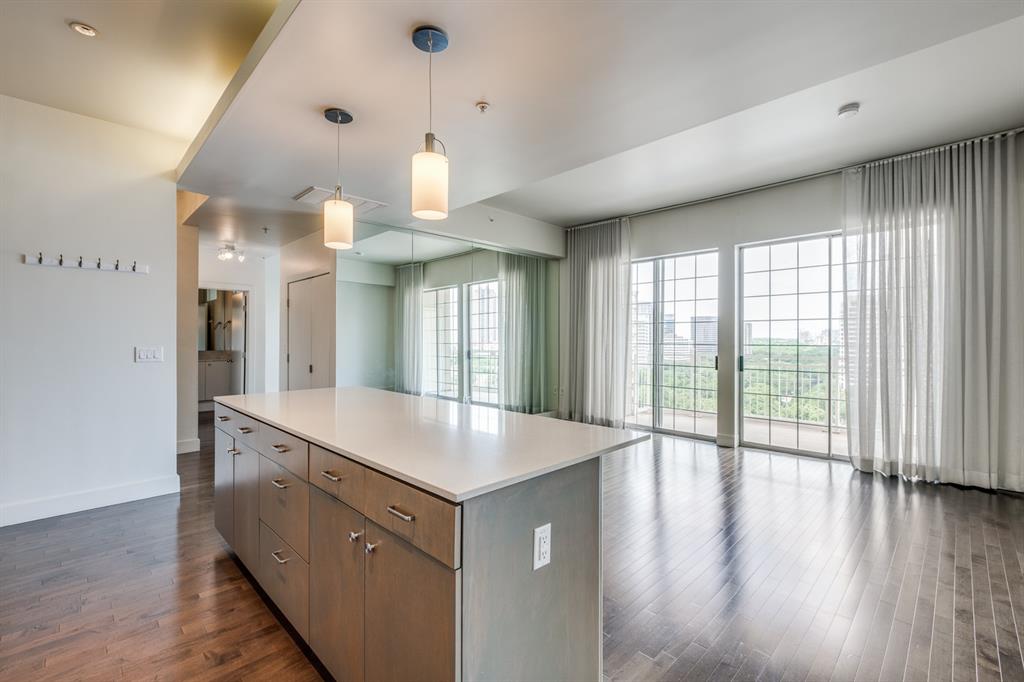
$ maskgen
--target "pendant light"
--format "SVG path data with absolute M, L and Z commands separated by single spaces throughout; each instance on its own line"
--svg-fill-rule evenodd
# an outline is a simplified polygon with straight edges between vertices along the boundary
M 354 206 L 343 198 L 341 184 L 340 157 L 340 134 L 341 126 L 350 122 L 354 119 L 349 112 L 338 108 L 329 108 L 324 111 L 325 119 L 337 125 L 337 179 L 335 193 L 333 198 L 324 202 L 324 245 L 329 248 L 340 250 L 351 249 L 353 245 L 354 225 Z
M 413 217 L 425 220 L 441 220 L 448 217 L 448 195 L 449 173 L 446 151 L 439 153 L 435 151 L 435 143 L 440 144 L 443 151 L 444 143 L 436 139 L 432 131 L 432 54 L 445 50 L 448 45 L 448 35 L 436 26 L 419 26 L 413 33 L 412 41 L 417 48 L 428 53 L 428 130 L 425 136 L 424 150 L 413 155 L 412 160 L 412 197 L 411 206 Z

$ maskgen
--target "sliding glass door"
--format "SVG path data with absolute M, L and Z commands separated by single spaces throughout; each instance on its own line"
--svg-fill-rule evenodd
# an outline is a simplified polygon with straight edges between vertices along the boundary
M 843 371 L 843 331 L 842 242 L 840 236 L 825 236 L 741 248 L 742 285 L 740 323 L 743 344 L 741 362 L 741 439 L 744 443 L 823 455 L 846 455 L 846 389 Z
M 499 397 L 499 349 L 498 298 L 498 281 L 492 280 L 467 284 L 469 305 L 468 315 L 469 349 L 468 359 L 469 369 L 468 375 L 469 379 L 468 394 L 472 402 L 497 405 Z
M 672 432 L 714 438 L 717 433 L 718 253 L 714 251 L 633 262 L 632 267 L 630 383 L 627 404 L 627 421 L 633 425 Z

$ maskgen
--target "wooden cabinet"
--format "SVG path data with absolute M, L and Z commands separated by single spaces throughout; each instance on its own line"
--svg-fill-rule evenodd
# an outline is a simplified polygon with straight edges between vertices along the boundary
M 284 541 L 265 524 L 259 523 L 260 581 L 267 593 L 300 635 L 308 641 L 309 607 L 309 565 Z
M 260 465 L 259 518 L 271 528 L 305 560 L 309 558 L 309 488 L 306 481 L 270 459 L 260 456 Z
M 234 545 L 234 501 L 233 497 L 234 485 L 234 439 L 227 433 L 219 429 L 214 429 L 215 433 L 214 456 L 214 515 L 215 527 L 229 545 Z
M 456 680 L 458 636 L 456 631 L 460 572 L 451 569 L 371 521 L 366 521 L 365 592 L 364 632 L 365 640 L 365 679 L 377 681 L 428 680 Z
M 237 555 L 247 568 L 259 578 L 259 504 L 260 456 L 258 452 L 250 447 L 236 441 L 235 446 L 239 452 L 234 456 L 233 517 L 233 540 L 232 545 Z
M 461 526 L 460 507 L 372 470 L 367 470 L 365 478 L 365 512 L 367 517 L 441 561 L 451 568 L 458 568 L 460 564 L 460 534 Z
M 333 677 L 340 682 L 364 679 L 363 656 L 365 521 L 363 516 L 345 504 L 315 488 L 310 490 L 310 545 L 309 588 L 311 596 L 309 610 L 309 644 Z

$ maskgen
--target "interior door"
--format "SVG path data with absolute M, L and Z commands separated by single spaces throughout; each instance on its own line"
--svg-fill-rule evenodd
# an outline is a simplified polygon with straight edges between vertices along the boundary
M 324 314 L 324 304 L 333 304 L 334 298 L 332 289 L 335 285 L 332 275 L 326 274 L 288 283 L 288 390 L 294 390 L 325 387 L 333 385 L 331 356 L 333 352 L 333 315 Z
M 232 360 L 230 390 L 232 394 L 242 394 L 246 392 L 245 380 L 246 372 L 247 328 L 246 320 L 247 308 L 247 297 L 245 292 L 240 291 L 232 293 L 230 301 L 231 308 L 230 323 L 230 348 Z

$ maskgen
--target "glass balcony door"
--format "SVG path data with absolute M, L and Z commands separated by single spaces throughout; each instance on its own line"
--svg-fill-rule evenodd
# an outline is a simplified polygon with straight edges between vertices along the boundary
M 632 266 L 630 382 L 627 403 L 627 421 L 637 426 L 676 433 L 714 438 L 717 433 L 718 252 L 705 252 L 634 262 Z
M 742 337 L 741 408 L 741 442 L 821 455 L 846 455 L 846 429 L 845 378 L 842 371 L 843 333 L 842 241 L 840 236 L 824 236 L 741 248 L 742 295 L 740 332 Z

